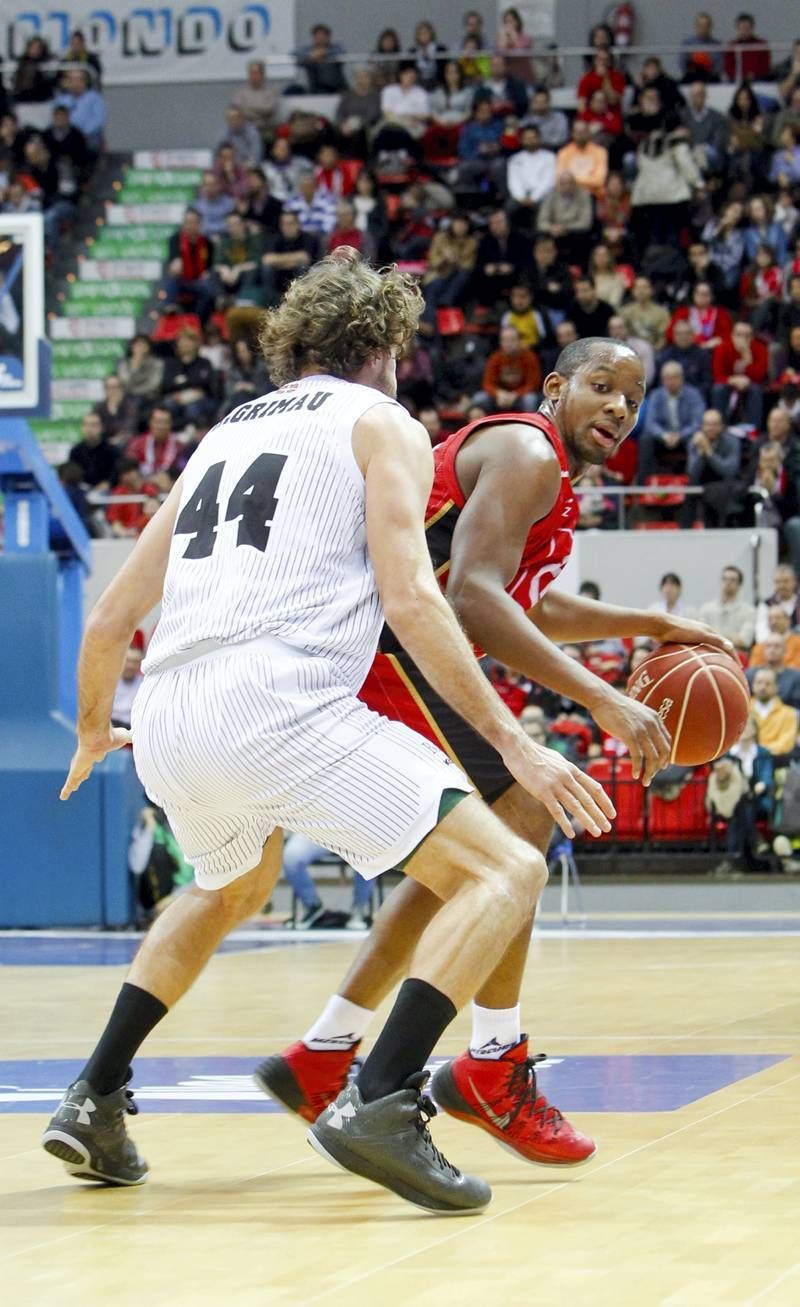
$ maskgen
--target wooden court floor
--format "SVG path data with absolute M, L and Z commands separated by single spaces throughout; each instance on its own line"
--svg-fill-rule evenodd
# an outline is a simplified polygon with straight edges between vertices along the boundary
M 433 1125 L 435 1139 L 460 1166 L 480 1172 L 493 1185 L 494 1201 L 482 1217 L 443 1221 L 417 1212 L 383 1191 L 329 1167 L 308 1148 L 302 1127 L 255 1095 L 245 1077 L 252 1063 L 298 1036 L 333 987 L 357 945 L 348 941 L 243 949 L 216 956 L 198 984 L 151 1038 L 135 1081 L 148 1095 L 130 1126 L 151 1167 L 151 1180 L 140 1189 L 102 1190 L 73 1182 L 37 1142 L 66 1071 L 54 1063 L 88 1053 L 125 971 L 124 965 L 29 963 L 0 966 L 0 1302 L 41 1306 L 249 1307 L 321 1303 L 342 1307 L 568 1303 L 572 1307 L 722 1307 L 749 1304 L 798 1307 L 800 1296 L 800 980 L 797 933 L 679 937 L 594 937 L 576 933 L 538 937 L 528 972 L 523 1010 L 537 1046 L 553 1058 L 541 1086 L 598 1140 L 598 1155 L 587 1167 L 567 1175 L 521 1163 L 480 1132 L 440 1116 Z M 468 1024 L 462 1015 L 439 1052 L 460 1050 Z

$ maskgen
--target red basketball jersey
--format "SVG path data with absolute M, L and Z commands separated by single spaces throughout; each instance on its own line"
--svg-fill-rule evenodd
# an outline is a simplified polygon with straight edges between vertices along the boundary
M 537 603 L 550 583 L 559 575 L 570 555 L 579 514 L 578 502 L 571 485 L 566 453 L 560 436 L 553 422 L 543 414 L 510 413 L 484 417 L 460 429 L 434 449 L 435 475 L 426 517 L 426 532 L 433 566 L 444 590 L 447 582 L 453 532 L 465 499 L 456 474 L 456 457 L 465 440 L 476 430 L 505 421 L 531 425 L 543 433 L 557 456 L 561 472 L 560 490 L 551 511 L 531 526 L 517 574 L 506 588 L 508 592 L 526 611 Z

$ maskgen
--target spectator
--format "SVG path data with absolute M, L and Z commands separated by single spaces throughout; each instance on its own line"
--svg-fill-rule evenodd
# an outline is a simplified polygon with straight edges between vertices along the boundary
M 212 277 L 218 295 L 235 295 L 245 279 L 257 271 L 263 248 L 263 237 L 249 229 L 239 211 L 229 214 L 226 223 L 226 235 L 220 239 L 217 249 L 216 260 Z
M 565 317 L 555 325 L 555 346 L 551 348 L 542 348 L 541 353 L 543 373 L 545 376 L 554 369 L 556 362 L 561 351 L 578 339 L 578 333 L 574 323 Z
M 711 288 L 713 302 L 717 302 L 725 293 L 725 285 L 721 270 L 712 260 L 709 248 L 703 241 L 696 240 L 691 242 L 687 250 L 688 266 L 683 269 L 674 287 L 674 298 L 680 304 L 691 299 L 695 288 L 699 282 L 706 282 Z
M 316 256 L 316 241 L 314 237 L 302 231 L 296 213 L 286 211 L 281 214 L 278 234 L 271 241 L 261 260 L 259 280 L 254 279 L 253 286 L 258 297 L 268 305 L 277 303 L 290 283 L 313 262 Z
M 709 351 L 696 344 L 691 322 L 686 318 L 676 320 L 672 328 L 672 340 L 667 342 L 656 356 L 656 366 L 659 372 L 666 362 L 677 362 L 682 368 L 685 381 L 699 391 L 706 399 L 710 398 L 710 393 L 712 382 L 711 355 Z
M 351 87 L 344 92 L 338 103 L 335 119 L 344 153 L 349 157 L 365 159 L 369 151 L 368 134 L 379 120 L 381 111 L 380 91 L 369 68 L 355 68 Z
M 247 62 L 247 82 L 235 91 L 231 102 L 234 107 L 240 110 L 246 122 L 254 125 L 263 141 L 271 141 L 275 133 L 277 118 L 278 98 L 273 88 L 268 85 L 265 65 L 262 60 L 254 59 Z
M 503 192 L 506 166 L 502 147 L 503 123 L 501 119 L 494 116 L 490 100 L 482 95 L 477 95 L 475 101 L 472 117 L 463 128 L 458 143 L 459 166 L 458 171 L 459 183 L 463 186 L 475 185 L 483 186 L 487 181 L 491 183 L 495 194 Z
M 604 488 L 608 483 L 605 478 L 604 469 L 596 465 L 589 465 L 580 478 L 579 511 L 578 529 L 612 529 L 616 523 L 617 510 L 615 500 L 604 493 Z M 614 660 L 617 671 L 622 670 Z
M 773 205 L 767 196 L 755 196 L 749 201 L 748 212 L 749 222 L 743 231 L 745 258 L 749 261 L 755 261 L 759 246 L 766 245 L 771 247 L 779 264 L 784 264 L 787 258 L 787 238 L 783 228 L 774 219 Z
M 627 282 L 619 270 L 610 247 L 602 242 L 595 245 L 590 256 L 588 270 L 593 279 L 596 291 L 601 300 L 618 310 L 627 290 Z
M 620 313 L 632 334 L 647 341 L 655 349 L 663 348 L 666 338 L 666 332 L 669 325 L 669 312 L 661 305 L 656 303 L 653 297 L 653 288 L 649 278 L 640 275 L 635 278 L 631 291 L 631 300 L 621 308 Z
M 641 91 L 637 105 L 628 113 L 626 124 L 628 137 L 637 149 L 655 133 L 664 133 L 677 127 L 677 121 L 670 117 L 662 104 L 660 95 L 656 87 L 650 86 Z
M 103 401 L 94 404 L 92 410 L 100 419 L 104 437 L 113 443 L 118 444 L 127 440 L 136 430 L 138 421 L 139 407 L 135 397 L 127 395 L 119 376 L 113 373 L 105 377 L 103 384 L 105 393 Z
M 787 614 L 792 628 L 800 626 L 800 597 L 798 593 L 798 580 L 794 569 L 787 564 L 778 564 L 774 574 L 774 590 L 772 595 L 758 605 L 756 619 L 756 640 L 761 643 L 766 639 L 769 629 L 768 619 L 770 608 L 779 607 Z
M 115 691 L 111 711 L 111 725 L 131 728 L 131 712 L 134 700 L 142 682 L 141 666 L 143 655 L 140 649 L 131 646 L 126 653 L 120 678 Z
M 493 114 L 497 117 L 506 117 L 510 115 L 520 119 L 525 113 L 528 105 L 528 93 L 524 82 L 510 73 L 507 60 L 500 53 L 491 56 L 489 76 L 483 80 L 475 98 L 481 97 L 490 100 Z
M 628 231 L 631 214 L 631 198 L 621 173 L 609 173 L 604 194 L 598 198 L 596 209 L 597 220 L 600 226 L 602 238 L 620 257 L 623 248 L 627 241 Z
M 323 144 L 318 152 L 316 168 L 314 174 L 318 189 L 331 197 L 334 201 L 340 198 L 347 198 L 353 193 L 359 165 L 350 161 L 342 162 L 337 148 L 331 144 Z
M 490 74 L 490 56 L 479 53 L 484 47 L 475 35 L 468 35 L 463 39 L 462 52 L 459 58 L 459 63 L 467 84 L 473 88 L 478 87 Z
M 650 386 L 654 380 L 656 368 L 653 348 L 648 341 L 631 333 L 623 317 L 619 314 L 614 314 L 609 320 L 607 330 L 608 337 L 626 345 L 638 355 L 644 368 L 646 384 Z
M 272 146 L 269 159 L 263 167 L 271 195 L 278 201 L 282 203 L 288 199 L 289 195 L 296 191 L 301 174 L 311 170 L 311 163 L 303 157 L 293 155 L 288 139 L 278 136 Z
M 237 161 L 233 145 L 225 140 L 218 148 L 215 155 L 213 170 L 224 193 L 236 200 L 242 200 L 247 196 L 249 189 L 249 169 L 242 163 Z
M 70 123 L 69 111 L 65 105 L 55 105 L 53 109 L 51 125 L 43 134 L 43 139 L 58 170 L 62 185 L 66 184 L 70 195 L 85 183 L 89 169 L 89 154 L 86 139 L 82 132 Z
M 542 380 L 541 369 L 537 356 L 530 350 L 522 346 L 519 333 L 515 327 L 510 325 L 500 328 L 499 348 L 490 355 L 484 371 L 482 390 L 475 395 L 473 402 L 490 411 L 506 412 L 515 411 L 533 412 L 538 408 Z
M 545 87 L 536 87 L 531 98 L 529 112 L 522 122 L 522 126 L 532 125 L 538 128 L 543 146 L 556 151 L 569 140 L 569 121 L 563 112 L 552 107 L 550 91 Z
M 247 337 L 239 336 L 233 341 L 231 364 L 226 375 L 223 409 L 224 415 L 245 402 L 251 401 L 272 390 L 263 358 L 254 351 Z
M 379 34 L 374 53 L 379 56 L 372 70 L 376 85 L 379 90 L 398 79 L 400 63 L 399 57 L 403 51 L 397 31 L 393 28 L 386 28 Z M 398 55 L 397 59 L 391 58 Z
M 800 672 L 800 635 L 791 629 L 790 618 L 783 608 L 775 604 L 769 609 L 767 618 L 768 628 L 766 639 L 753 645 L 749 657 L 749 667 L 753 668 L 764 665 L 767 661 L 765 652 L 766 642 L 772 636 L 779 636 L 784 642 L 783 662 L 788 667 Z
M 754 262 L 747 269 L 742 277 L 740 290 L 742 303 L 748 314 L 754 331 L 772 334 L 776 325 L 782 290 L 783 274 L 780 266 L 776 261 L 774 249 L 765 243 L 757 246 Z
M 730 341 L 721 342 L 714 351 L 712 361 L 713 384 L 712 391 L 712 402 L 729 420 L 739 420 L 756 429 L 760 428 L 763 414 L 763 387 L 766 383 L 768 374 L 768 355 L 766 346 L 754 336 L 751 324 L 739 321 L 734 327 Z
M 678 363 L 670 362 L 662 366 L 660 377 L 661 384 L 650 394 L 644 429 L 639 436 L 639 478 L 643 483 L 649 475 L 663 469 L 666 462 L 674 469 L 676 462 L 684 463 L 689 440 L 702 424 L 705 406 L 702 395 L 693 387 L 686 385 L 682 369 Z
M 638 103 L 647 91 L 656 90 L 666 117 L 665 128 L 669 130 L 677 123 L 677 112 L 684 103 L 684 99 L 677 82 L 667 74 L 659 58 L 652 54 L 643 61 L 641 68 L 635 79 L 634 101 Z
M 430 100 L 427 91 L 418 84 L 416 66 L 412 63 L 400 64 L 397 82 L 386 85 L 381 92 L 381 118 L 378 131 L 372 142 L 373 152 L 377 155 L 382 153 L 403 152 L 413 157 L 421 158 L 422 150 L 419 142 L 430 118 Z
M 477 237 L 472 233 L 469 217 L 465 214 L 456 212 L 451 215 L 449 224 L 441 227 L 434 236 L 428 253 L 427 268 L 424 278 L 423 289 L 429 321 L 439 307 L 448 307 L 460 304 L 465 296 L 476 261 L 477 249 Z
M 377 258 L 383 258 L 381 251 L 385 243 L 388 227 L 388 216 L 385 200 L 379 190 L 374 175 L 365 169 L 361 169 L 356 180 L 356 188 L 352 198 L 356 216 L 356 224 L 363 233 L 369 231 L 378 252 Z
M 755 607 L 745 599 L 742 593 L 744 578 L 742 570 L 733 564 L 723 567 L 719 599 L 705 602 L 700 609 L 699 618 L 719 634 L 730 640 L 737 649 L 747 652 L 753 643 L 755 624 Z M 798 646 L 800 649 L 800 637 L 798 637 Z
M 525 84 L 530 84 L 533 76 L 533 65 L 530 56 L 534 44 L 532 36 L 524 31 L 524 25 L 519 11 L 512 7 L 503 11 L 495 43 L 496 49 L 505 53 L 510 75 L 518 79 Z M 511 53 L 513 52 L 528 52 L 527 54 Z
M 348 929 L 365 930 L 371 924 L 370 909 L 372 891 L 369 882 L 354 871 L 353 896 L 353 906 L 349 918 L 338 913 L 326 911 L 309 870 L 311 865 L 329 856 L 328 851 L 302 835 L 290 834 L 284 843 L 283 860 L 283 874 L 301 905 L 304 914 L 297 924 L 297 928 L 304 930 L 338 928 L 343 925 Z
M 228 215 L 235 210 L 235 202 L 232 196 L 226 193 L 218 176 L 212 171 L 208 171 L 203 174 L 203 178 L 193 208 L 200 220 L 200 228 L 204 236 L 210 238 L 218 236 L 224 232 Z
M 731 178 L 752 187 L 759 184 L 764 179 L 766 142 L 764 134 L 764 117 L 755 94 L 748 83 L 743 83 L 736 91 L 733 103 L 728 114 L 730 129 L 728 152 L 728 170 Z
M 397 372 L 398 398 L 412 410 L 418 411 L 435 403 L 433 384 L 433 373 L 430 355 L 417 340 L 412 339 L 398 357 Z
M 791 333 L 800 326 L 800 274 L 790 277 L 787 289 L 788 293 L 786 302 L 779 307 L 776 326 L 776 335 L 779 341 L 789 346 Z
M 475 293 L 480 303 L 491 306 L 506 295 L 514 281 L 524 274 L 529 262 L 529 245 L 521 234 L 511 229 L 508 216 L 503 209 L 496 209 L 490 214 L 486 231 L 479 244 L 476 258 Z
M 589 234 L 592 224 L 592 203 L 590 193 L 578 185 L 571 172 L 563 172 L 557 177 L 556 187 L 543 199 L 537 214 L 537 230 L 554 237 L 559 254 L 582 264 L 585 262 L 589 244 Z
M 534 308 L 531 290 L 527 284 L 522 283 L 512 287 L 510 293 L 510 307 L 502 316 L 501 327 L 510 326 L 516 329 L 523 347 L 536 350 L 552 337 L 553 331 L 552 324 L 546 310 Z
M 441 417 L 435 404 L 421 407 L 417 415 L 418 420 L 428 433 L 433 448 L 444 439 Z
M 694 22 L 695 28 L 694 36 L 685 38 L 682 43 L 681 66 L 682 81 L 686 83 L 699 79 L 716 82 L 721 81 L 723 70 L 723 60 L 722 45 L 713 35 L 713 20 L 710 14 L 703 12 L 696 14 Z
M 796 187 L 800 181 L 800 148 L 797 131 L 791 124 L 785 124 L 781 131 L 779 146 L 772 158 L 769 173 L 769 181 L 774 185 L 787 188 Z
M 794 88 L 784 107 L 779 110 L 773 117 L 771 125 L 771 144 L 775 147 L 780 147 L 783 129 L 787 126 L 791 127 L 797 136 L 800 132 L 800 82 Z
M 620 105 L 626 86 L 625 74 L 613 66 L 613 57 L 610 50 L 603 49 L 595 51 L 592 60 L 592 68 L 582 76 L 577 87 L 577 99 L 579 112 L 588 108 L 592 95 L 598 90 L 604 91 L 609 108 L 614 108 Z
M 689 203 L 694 190 L 701 182 L 700 174 L 685 140 L 678 135 L 656 131 L 650 134 L 637 148 L 637 173 L 632 189 L 633 229 L 641 251 L 651 245 L 678 245 L 689 223 Z
M 705 177 L 722 173 L 724 169 L 729 127 L 727 119 L 719 112 L 708 105 L 707 87 L 705 81 L 693 81 L 688 90 L 688 102 L 679 112 L 679 120 L 687 134 L 686 138 L 697 166 Z
M 335 222 L 335 202 L 328 192 L 318 187 L 313 173 L 304 173 L 300 178 L 297 191 L 284 203 L 284 213 L 295 214 L 303 233 L 318 236 L 327 236 L 333 229 Z
M 761 667 L 770 670 L 775 676 L 777 691 L 781 701 L 796 709 L 800 708 L 800 671 L 787 665 L 786 659 L 787 651 L 787 642 L 785 637 L 775 632 L 770 632 L 765 640 L 759 647 L 761 656 L 759 662 L 748 666 L 745 674 L 751 689 L 756 675 Z
M 96 159 L 103 147 L 104 133 L 107 121 L 107 107 L 100 92 L 90 87 L 88 74 L 84 71 L 77 70 L 64 73 L 63 83 L 64 89 L 55 102 L 67 108 L 71 125 L 82 132 L 90 155 Z
M 692 293 L 691 304 L 678 307 L 673 314 L 666 338 L 671 341 L 675 325 L 678 321 L 685 320 L 689 322 L 695 343 L 705 350 L 713 351 L 722 343 L 730 338 L 732 331 L 732 322 L 727 310 L 715 304 L 711 285 L 707 282 L 697 282 Z
M 559 257 L 556 241 L 551 234 L 541 231 L 535 238 L 533 249 L 533 263 L 530 275 L 531 286 L 536 302 L 550 311 L 562 312 L 572 296 L 572 284 L 569 268 Z
M 796 742 L 798 717 L 797 710 L 781 700 L 778 694 L 775 673 L 768 667 L 757 668 L 752 682 L 751 711 L 757 726 L 759 744 L 768 750 L 773 757 L 784 757 L 790 754 Z
M 592 140 L 588 124 L 577 119 L 572 125 L 572 141 L 560 149 L 556 157 L 556 167 L 558 175 L 570 174 L 581 188 L 593 196 L 598 196 L 602 193 L 608 173 L 608 152 L 605 148 Z
M 310 29 L 311 42 L 303 46 L 296 52 L 296 60 L 305 70 L 308 81 L 308 88 L 311 94 L 320 95 L 340 94 L 346 90 L 346 83 L 342 67 L 341 56 L 345 53 L 344 48 L 340 43 L 333 41 L 331 28 L 326 23 L 317 23 Z
M 69 454 L 69 461 L 78 465 L 81 469 L 83 481 L 90 489 L 102 494 L 108 493 L 113 482 L 119 453 L 105 436 L 101 419 L 97 413 L 87 411 L 81 422 L 81 441 L 73 445 Z
M 667 572 L 661 578 L 659 585 L 659 598 L 649 605 L 649 611 L 662 612 L 676 618 L 682 618 L 687 616 L 687 610 L 682 597 L 682 580 L 675 572 Z
M 703 521 L 708 527 L 725 527 L 733 493 L 733 483 L 739 468 L 741 453 L 741 442 L 725 428 L 723 416 L 716 408 L 705 410 L 700 428 L 689 438 L 688 445 L 687 470 L 690 485 L 703 488 L 701 505 Z M 687 496 L 681 516 L 681 525 L 687 527 L 694 523 L 697 506 L 695 498 Z
M 447 52 L 446 47 L 438 42 L 434 26 L 427 20 L 422 20 L 415 25 L 414 44 L 409 51 L 414 60 L 419 83 L 427 91 L 433 90 L 441 81 L 445 57 Z
M 163 360 L 153 355 L 149 336 L 138 334 L 132 338 L 127 347 L 125 358 L 118 364 L 117 373 L 127 394 L 138 401 L 140 415 L 143 402 L 153 401 L 160 392 L 163 375 Z
M 166 405 L 159 403 L 151 409 L 149 431 L 134 438 L 126 448 L 126 457 L 136 462 L 144 478 L 152 477 L 157 473 L 167 471 L 175 461 L 180 448 L 179 443 L 172 430 L 172 413 Z
M 454 129 L 460 127 L 470 116 L 475 89 L 468 85 L 459 61 L 451 58 L 445 63 L 442 78 L 442 84 L 433 91 L 430 98 L 430 108 L 433 121 L 437 126 Z
M 16 66 L 11 91 L 14 102 L 21 105 L 43 103 L 53 99 L 53 83 L 51 75 L 47 71 L 47 65 L 53 63 L 53 57 L 46 43 L 39 36 L 33 36 L 28 39 L 23 53 Z
M 116 483 L 111 493 L 112 502 L 106 510 L 106 518 L 113 536 L 121 538 L 133 538 L 140 534 L 159 506 L 156 485 L 146 481 L 135 458 L 123 457 L 119 461 L 116 471 Z M 132 496 L 147 496 L 146 500 L 131 500 Z
M 195 308 L 203 322 L 210 316 L 214 305 L 214 291 L 210 276 L 214 256 L 212 244 L 202 229 L 202 216 L 194 206 L 186 209 L 180 229 L 171 236 L 169 241 L 167 266 L 168 276 L 164 283 L 164 294 L 168 306 L 176 306 L 179 301 L 187 302 Z M 205 174 L 213 179 L 214 185 L 218 185 L 212 174 Z
M 584 275 L 575 280 L 574 299 L 567 307 L 568 318 L 575 324 L 579 337 L 603 336 L 607 334 L 608 324 L 613 314 L 613 308 L 598 297 L 592 276 Z
M 77 29 L 70 34 L 67 48 L 62 57 L 64 63 L 81 66 L 87 72 L 90 83 L 99 88 L 102 81 L 102 70 L 100 60 L 96 54 L 88 50 L 83 32 Z
M 335 206 L 335 224 L 328 237 L 326 248 L 329 253 L 343 246 L 349 246 L 359 251 L 365 258 L 370 259 L 374 257 L 375 252 L 371 238 L 368 232 L 363 232 L 356 226 L 354 206 L 350 200 L 340 199 Z
M 70 503 L 91 537 L 96 538 L 106 533 L 98 529 L 94 514 L 90 506 L 84 485 L 82 468 L 76 463 L 68 459 L 57 468 L 58 479 Z M 49 547 L 51 551 L 58 553 L 66 552 L 72 554 L 73 550 L 61 520 L 55 517 L 51 510 L 49 529 Z
M 755 720 L 749 716 L 739 740 L 732 746 L 729 752 L 737 761 L 750 786 L 751 795 L 755 799 L 756 818 L 768 821 L 772 818 L 774 806 L 774 764 L 771 754 L 758 743 L 758 734 Z
M 748 13 L 740 13 L 735 20 L 735 34 L 726 47 L 724 58 L 725 75 L 727 80 L 733 82 L 769 80 L 771 75 L 771 61 L 768 42 L 755 34 L 755 19 Z M 757 46 L 761 49 L 737 49 L 742 46 L 747 47 Z
M 182 426 L 209 419 L 214 412 L 218 398 L 218 385 L 216 373 L 210 361 L 200 353 L 201 338 L 198 332 L 186 327 L 177 336 L 174 347 L 174 355 L 166 360 L 162 388 L 163 406 L 171 411 L 176 422 Z M 160 464 L 151 468 L 145 466 L 144 471 L 162 471 Z M 165 466 L 169 467 L 174 460 L 170 459 Z
M 528 125 L 522 129 L 520 136 L 520 150 L 508 158 L 506 187 L 511 198 L 522 211 L 533 212 L 545 196 L 554 188 L 556 180 L 556 162 L 552 151 L 542 148 L 540 132 L 536 126 Z
M 621 136 L 624 130 L 622 116 L 618 108 L 609 105 L 604 92 L 598 89 L 592 95 L 586 108 L 579 113 L 578 120 L 587 123 L 593 140 L 607 148 L 612 146 L 616 138 Z
M 246 175 L 246 189 L 244 195 L 237 204 L 237 211 L 251 227 L 256 226 L 262 229 L 262 233 L 276 230 L 282 207 L 281 202 L 271 192 L 264 168 L 249 168 Z
M 726 856 L 713 870 L 712 875 L 717 879 L 736 879 L 741 877 L 751 857 L 756 837 L 754 809 L 749 784 L 735 759 L 727 753 L 712 762 L 711 772 L 707 784 L 705 803 L 707 809 L 713 817 L 724 821 L 726 825 Z
M 800 83 L 800 39 L 795 39 L 789 56 L 773 68 L 772 76 L 779 84 L 779 93 L 784 102 L 788 102 L 794 91 Z

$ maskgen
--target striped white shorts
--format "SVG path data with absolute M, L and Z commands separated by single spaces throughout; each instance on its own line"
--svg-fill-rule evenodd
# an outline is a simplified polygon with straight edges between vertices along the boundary
M 135 765 L 150 799 L 165 810 L 174 833 L 202 889 L 219 888 L 258 865 L 266 839 L 277 826 L 302 834 L 336 853 L 370 879 L 399 864 L 436 825 L 443 790 L 472 790 L 469 780 L 443 753 L 409 728 L 372 712 L 347 688 L 336 684 L 332 665 L 265 636 L 251 642 L 209 652 L 181 664 L 147 674 L 134 702 L 132 725 Z

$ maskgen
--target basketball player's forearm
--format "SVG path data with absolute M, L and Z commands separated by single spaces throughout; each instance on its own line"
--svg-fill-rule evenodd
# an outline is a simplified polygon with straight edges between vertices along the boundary
M 659 612 L 625 608 L 550 590 L 529 613 L 530 619 L 542 634 L 551 640 L 576 643 L 608 638 L 643 636 L 658 639 L 665 624 L 663 614 Z
M 105 625 L 101 619 L 90 619 L 82 643 L 78 666 L 78 710 L 77 733 L 81 742 L 89 745 L 103 740 L 108 735 L 115 689 L 120 679 L 126 654 L 135 629 L 115 630 Z
M 520 731 L 515 719 L 494 691 L 481 669 L 455 615 L 433 581 L 429 586 L 417 588 L 412 598 L 386 615 L 394 633 L 435 691 L 501 754 Z
M 474 580 L 471 585 L 462 586 L 452 602 L 469 638 L 481 647 L 492 657 L 516 672 L 584 706 L 592 713 L 612 692 L 609 686 L 580 664 L 562 652 L 528 617 L 521 607 L 504 591 L 488 582 L 484 585 Z

